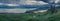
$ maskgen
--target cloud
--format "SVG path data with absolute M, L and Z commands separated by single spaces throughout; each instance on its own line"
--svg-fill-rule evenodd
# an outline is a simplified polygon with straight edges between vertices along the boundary
M 6 12 L 11 13 L 23 13 L 28 9 L 6 9 L 5 8 Z
M 14 6 L 25 5 L 44 5 L 49 3 L 47 3 L 42 1 L 30 0 L 5 0 L 9 2 L 5 3 L 0 4 L 0 5 L 4 5 L 3 4 L 7 6 Z M 4 0 L 4 2 L 5 2 L 5 1 Z
M 58 3 L 60 0 L 55 0 L 55 3 Z
M 0 3 L 11 3 L 12 4 L 17 3 L 21 0 L 0 0 Z
M 48 3 L 41 1 L 37 1 L 37 4 L 40 5 L 44 5 L 48 4 Z
M 20 0 L 0 0 L 0 5 L 11 6 L 18 6 L 20 4 L 18 4 Z
M 11 6 L 21 6 L 18 4 L 10 4 L 4 3 L 0 3 L 0 5 Z
M 27 1 L 26 0 L 25 5 L 35 5 L 36 3 L 36 1 Z
M 4 4 L 7 6 L 20 6 L 17 4 Z
M 40 13 L 38 12 L 42 13 L 47 12 L 47 10 L 41 10 L 33 12 L 36 13 Z
M 0 13 L 23 13 L 28 9 L 0 9 Z
M 19 8 L 16 8 L 12 9 L 0 9 L 0 13 L 24 13 L 29 10 L 34 10 L 36 8 L 28 9 L 23 9 Z
M 49 3 L 46 3 L 42 1 L 38 1 L 32 0 L 34 1 L 30 0 L 32 1 L 28 0 L 29 1 L 24 0 L 20 1 L 15 1 L 9 0 L 9 3 L 0 3 L 0 5 L 11 6 L 20 6 L 20 4 L 25 5 L 44 5 Z M 28 9 L 24 9 L 17 8 L 13 9 L 0 9 L 0 13 L 4 13 L 2 12 L 6 13 L 4 12 L 11 13 L 23 13 L 30 10 L 35 10 L 37 8 Z
M 20 1 L 20 4 L 22 4 L 22 5 L 24 4 L 24 5 L 44 5 L 49 3 L 43 2 L 43 1 L 36 1 L 36 0 L 32 0 L 30 1 L 30 0 L 27 0 L 25 1 L 26 0 Z M 23 4 L 22 3 L 23 3 Z
M 54 3 L 52 2 L 58 3 L 60 0 L 49 0 L 49 3 Z
M 60 5 L 56 5 L 55 7 L 60 7 Z
M 0 3 L 0 5 L 4 5 L 4 3 Z

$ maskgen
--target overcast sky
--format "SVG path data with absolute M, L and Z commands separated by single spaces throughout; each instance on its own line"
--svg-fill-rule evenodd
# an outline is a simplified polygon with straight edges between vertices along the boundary
M 0 5 L 2 5 L 13 6 L 25 5 L 42 5 L 49 4 L 43 1 L 45 0 L 41 1 L 31 0 L 0 0 Z M 55 0 L 55 3 L 58 3 L 59 1 L 60 0 Z M 49 0 L 49 2 L 53 2 L 53 0 Z M 46 0 L 46 1 L 47 1 L 48 0 Z
M 0 0 L 0 5 L 11 6 L 15 6 L 26 5 L 45 5 L 50 4 L 43 1 L 42 1 L 30 0 Z M 0 12 L 10 12 L 11 14 L 11 12 L 15 13 L 24 12 L 28 10 L 35 10 L 33 9 L 20 9 L 16 8 L 18 9 L 0 9 Z M 58 3 L 59 1 L 60 0 L 55 0 L 55 3 Z M 51 1 L 53 0 L 49 1 L 49 2 L 53 2 Z

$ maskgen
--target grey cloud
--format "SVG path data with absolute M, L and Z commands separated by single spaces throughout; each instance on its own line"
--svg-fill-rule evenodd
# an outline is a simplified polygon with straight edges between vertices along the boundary
M 25 13 L 25 12 L 30 10 L 34 10 L 36 8 L 28 9 L 24 9 L 17 8 L 13 9 L 0 9 L 0 13 Z

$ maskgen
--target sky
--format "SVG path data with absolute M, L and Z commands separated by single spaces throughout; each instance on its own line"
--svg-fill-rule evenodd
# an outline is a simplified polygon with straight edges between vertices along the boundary
M 0 0 L 0 5 L 12 6 L 16 6 L 25 5 L 43 5 L 48 4 L 50 3 L 45 3 L 48 2 L 53 2 L 53 0 L 47 0 L 49 1 L 45 0 L 46 2 L 44 2 L 44 0 L 43 1 L 31 0 Z M 58 3 L 59 1 L 60 0 L 55 0 L 55 3 Z
M 0 12 L 9 12 L 10 13 L 12 12 L 12 13 L 23 13 L 26 12 L 27 10 L 34 10 L 37 9 L 37 7 L 39 8 L 39 7 L 43 7 L 43 6 L 46 7 L 46 6 L 43 5 L 47 5 L 48 7 L 49 3 L 52 3 L 53 2 L 53 0 L 48 0 L 49 1 L 45 0 L 46 2 L 44 2 L 44 0 L 43 1 L 36 1 L 36 0 L 0 0 Z M 8 7 L 19 7 L 19 8 L 14 8 L 14 9 L 3 9 L 4 7 L 1 6 L 8 6 Z M 59 0 L 55 0 L 55 3 L 58 3 L 59 2 Z M 36 8 L 31 9 L 30 7 L 35 7 L 36 6 Z M 29 9 L 22 9 L 22 8 L 27 8 L 28 7 Z M 37 6 L 38 4 L 39 6 Z M 58 4 L 57 6 L 59 6 Z M 1 9 L 1 7 L 3 8 Z M 50 2 L 48 3 L 48 2 Z M 21 7 L 23 7 L 21 8 Z M 26 6 L 27 5 L 27 6 Z M 28 5 L 29 5 L 29 6 Z

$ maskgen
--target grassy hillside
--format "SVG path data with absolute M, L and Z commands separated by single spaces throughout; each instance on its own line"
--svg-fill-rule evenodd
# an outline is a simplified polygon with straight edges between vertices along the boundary
M 59 11 L 56 13 L 50 14 L 52 13 L 45 14 L 43 13 L 44 14 L 38 13 L 22 13 L 18 14 L 20 13 L 16 14 L 0 14 L 0 21 L 60 21 L 60 8 L 56 9 Z

